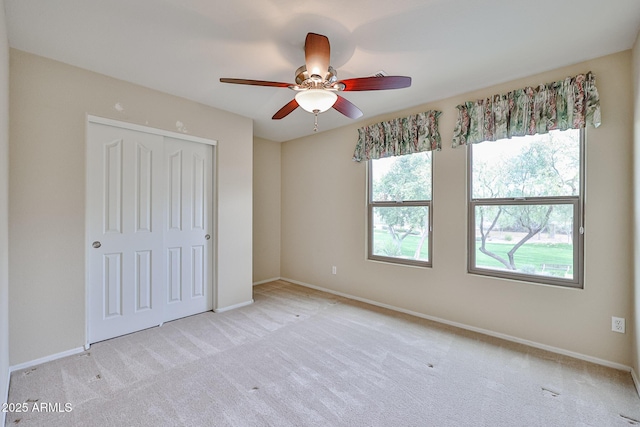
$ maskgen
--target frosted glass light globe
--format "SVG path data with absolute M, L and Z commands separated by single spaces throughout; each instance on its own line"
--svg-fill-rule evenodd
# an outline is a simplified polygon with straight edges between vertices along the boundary
M 337 95 L 332 91 L 321 89 L 310 89 L 298 92 L 295 96 L 295 98 L 300 107 L 309 112 L 313 113 L 317 111 L 318 113 L 325 112 L 333 106 L 337 99 Z

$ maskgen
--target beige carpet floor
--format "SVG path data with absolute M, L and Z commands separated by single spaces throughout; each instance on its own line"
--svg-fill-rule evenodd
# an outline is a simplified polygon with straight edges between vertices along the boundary
M 89 351 L 11 374 L 9 402 L 29 405 L 29 412 L 8 412 L 6 426 L 457 426 L 640 426 L 640 401 L 629 373 L 616 370 L 443 325 L 283 282 L 278 281 L 254 287 L 255 304 L 225 313 L 205 313 L 169 323 L 165 325 L 92 345 Z M 48 408 L 43 412 L 33 412 L 33 406 Z

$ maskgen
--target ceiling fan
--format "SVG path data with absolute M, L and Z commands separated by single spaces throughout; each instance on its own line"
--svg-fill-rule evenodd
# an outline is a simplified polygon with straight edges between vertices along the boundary
M 362 91 L 396 89 L 410 87 L 412 78 L 404 76 L 381 76 L 354 78 L 338 81 L 336 70 L 329 64 L 330 58 L 330 44 L 326 36 L 308 32 L 305 42 L 305 64 L 296 70 L 295 84 L 257 80 L 253 80 L 230 78 L 221 78 L 220 82 L 227 83 L 287 88 L 297 92 L 294 98 L 277 112 L 271 119 L 278 120 L 284 118 L 292 112 L 299 106 L 315 115 L 315 127 L 313 131 L 317 131 L 317 118 L 318 114 L 333 108 L 349 118 L 356 119 L 363 115 L 362 111 L 352 103 L 336 93 L 342 91 Z

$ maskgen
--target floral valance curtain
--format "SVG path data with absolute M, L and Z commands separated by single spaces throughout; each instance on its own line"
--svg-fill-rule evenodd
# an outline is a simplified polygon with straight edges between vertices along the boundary
M 489 98 L 467 102 L 457 106 L 458 116 L 453 138 L 453 147 L 519 136 L 547 133 L 552 130 L 562 130 L 584 128 L 587 123 L 597 128 L 601 123 L 599 98 L 594 75 L 590 72 L 557 82 L 541 85 L 536 88 L 529 87 L 510 92 L 505 95 L 495 95 Z
M 352 160 L 359 162 L 365 160 L 394 156 L 441 149 L 441 140 L 438 128 L 438 118 L 442 112 L 432 110 L 402 118 L 399 118 L 363 127 L 358 129 L 359 137 Z

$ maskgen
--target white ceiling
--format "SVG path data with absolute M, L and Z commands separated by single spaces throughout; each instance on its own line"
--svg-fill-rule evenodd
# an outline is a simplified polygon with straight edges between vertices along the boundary
M 246 116 L 254 119 L 254 135 L 275 141 L 284 141 L 313 133 L 313 116 L 299 108 L 281 121 L 273 121 L 271 116 L 294 96 L 294 92 L 281 88 L 220 84 L 219 78 L 224 77 L 293 82 L 295 69 L 304 64 L 304 38 L 309 31 L 328 36 L 331 44 L 331 61 L 340 79 L 369 76 L 381 70 L 391 75 L 412 76 L 412 86 L 405 89 L 369 92 L 348 92 L 341 94 L 364 111 L 363 121 L 378 115 L 403 109 L 487 86 L 631 48 L 640 28 L 640 0 L 327 0 L 321 1 L 291 0 L 5 0 L 10 46 L 19 49 Z M 330 110 L 318 116 L 320 130 L 333 129 L 353 122 L 336 111 Z

